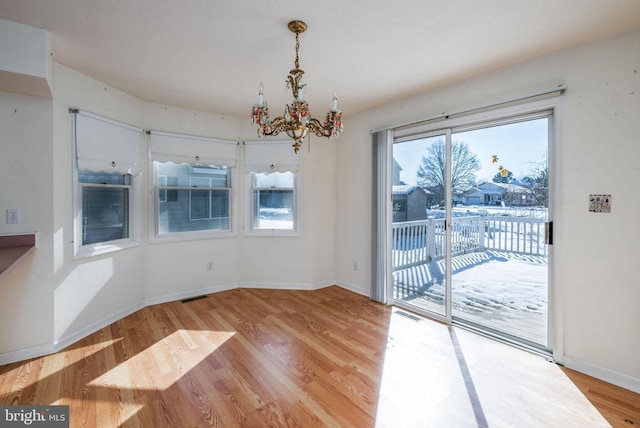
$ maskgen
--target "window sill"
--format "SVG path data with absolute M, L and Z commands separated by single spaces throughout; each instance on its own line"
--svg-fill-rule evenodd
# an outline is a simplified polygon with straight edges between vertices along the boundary
M 263 229 L 257 230 L 253 229 L 245 233 L 245 237 L 300 237 L 301 235 L 300 231 L 296 231 L 277 229 Z
M 233 231 L 194 231 L 192 232 L 176 232 L 157 235 L 150 237 L 149 242 L 153 244 L 158 243 L 179 242 L 203 240 L 226 238 L 235 237 L 237 232 Z
M 74 256 L 74 260 L 76 260 L 110 253 L 122 250 L 139 246 L 139 242 L 132 239 L 125 240 L 113 241 L 108 242 L 92 244 L 78 247 L 75 252 Z

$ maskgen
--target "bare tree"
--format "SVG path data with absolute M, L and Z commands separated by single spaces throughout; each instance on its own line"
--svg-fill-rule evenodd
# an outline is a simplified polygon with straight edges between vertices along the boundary
M 418 185 L 440 195 L 444 196 L 445 180 L 449 178 L 449 174 L 446 173 L 446 159 L 445 144 L 444 140 L 440 139 L 432 144 L 427 150 L 427 154 L 422 156 L 421 164 L 416 173 Z M 469 149 L 468 145 L 461 141 L 452 141 L 452 147 L 451 172 L 450 176 L 452 187 L 452 192 L 454 195 L 461 194 L 472 188 L 476 182 L 476 172 L 480 169 L 478 157 Z
M 546 159 L 536 165 L 536 166 L 532 171 L 530 178 L 526 185 L 529 191 L 530 196 L 536 205 L 548 207 L 548 196 L 549 178 L 548 163 Z

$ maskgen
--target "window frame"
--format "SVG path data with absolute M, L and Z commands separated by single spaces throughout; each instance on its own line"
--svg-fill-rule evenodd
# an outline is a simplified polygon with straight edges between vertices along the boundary
M 245 236 L 268 237 L 297 237 L 301 236 L 300 183 L 300 172 L 288 171 L 258 172 L 250 171 L 246 175 L 246 202 L 245 231 Z M 291 190 L 293 199 L 292 207 L 293 225 L 292 229 L 264 228 L 256 228 L 256 219 L 255 192 L 261 190 Z M 255 176 L 260 173 L 267 174 L 275 173 L 277 172 L 290 172 L 293 176 L 293 187 L 256 187 L 256 181 Z
M 374 192 L 374 231 L 373 242 L 378 242 L 373 259 L 376 263 L 374 275 L 379 279 L 373 286 L 372 295 L 376 296 L 375 300 L 387 303 L 393 300 L 390 296 L 393 290 L 392 270 L 389 246 L 391 239 L 389 223 L 385 217 L 390 208 L 385 198 L 386 186 L 390 186 L 392 179 L 390 175 L 392 154 L 391 145 L 404 139 L 414 139 L 447 129 L 457 132 L 522 121 L 527 117 L 548 116 L 549 140 L 548 169 L 554 183 L 549 189 L 549 221 L 562 222 L 564 205 L 562 195 L 558 190 L 563 187 L 561 169 L 562 159 L 563 99 L 562 95 L 567 87 L 559 84 L 557 89 L 499 103 L 489 105 L 454 114 L 438 116 L 413 124 L 407 124 L 392 128 L 384 128 L 376 131 L 377 153 L 383 154 L 377 160 L 373 174 L 383 176 Z M 562 364 L 564 358 L 562 305 L 563 287 L 559 256 L 562 252 L 562 242 L 555 240 L 549 248 L 549 282 L 548 319 L 550 323 L 548 327 L 548 343 L 552 350 L 554 362 Z M 441 319 L 450 324 L 452 319 Z M 446 299 L 451 302 L 451 295 Z
M 138 198 L 137 182 L 138 177 L 130 175 L 130 184 L 114 184 L 92 183 L 79 182 L 79 172 L 76 165 L 73 172 L 74 187 L 73 193 L 74 205 L 74 259 L 79 259 L 112 252 L 128 248 L 134 247 L 139 245 L 138 232 L 138 223 L 136 217 L 137 204 L 135 202 Z M 119 188 L 128 189 L 128 213 L 127 217 L 128 225 L 128 237 L 120 239 L 99 242 L 87 244 L 83 244 L 84 225 L 83 218 L 83 189 L 86 187 L 99 188 Z
M 79 181 L 80 170 L 78 156 L 77 115 L 100 121 L 105 124 L 137 132 L 142 136 L 142 130 L 133 126 L 95 114 L 71 108 L 69 112 L 73 115 L 72 128 L 73 165 L 72 170 L 72 201 L 73 261 L 89 257 L 105 254 L 139 246 L 140 242 L 139 236 L 140 212 L 139 183 L 138 164 L 131 164 L 135 167 L 128 173 L 121 174 L 129 177 L 129 184 L 123 184 L 87 183 Z M 115 188 L 128 188 L 128 237 L 120 239 L 83 244 L 83 191 L 84 187 Z M 140 144 L 138 144 L 137 152 L 141 150 Z M 119 159 L 119 161 L 125 161 L 128 159 Z
M 165 186 L 161 188 L 159 184 L 159 177 L 164 177 L 159 173 L 159 165 L 164 162 L 150 160 L 150 166 L 151 174 L 149 174 L 150 199 L 149 204 L 149 243 L 186 241 L 232 237 L 237 235 L 234 217 L 237 210 L 236 184 L 237 167 L 227 167 L 227 173 L 228 187 L 208 187 L 198 188 L 179 186 Z M 228 194 L 228 229 L 210 229 L 160 233 L 159 226 L 160 204 L 164 202 L 160 200 L 160 191 L 181 190 L 189 191 L 189 221 L 203 221 L 211 218 L 193 219 L 191 212 L 191 190 L 208 191 L 209 195 L 209 210 L 211 213 L 211 191 L 218 190 L 226 190 Z M 175 161 L 174 164 L 188 165 L 193 168 L 209 166 L 200 164 Z
M 159 191 L 158 192 L 158 203 L 163 202 L 167 202 L 167 191 L 166 187 L 168 187 L 167 184 L 167 176 L 165 175 L 158 175 L 157 179 Z M 159 184 L 163 181 L 164 181 L 164 185 Z M 163 194 L 165 196 L 159 196 Z M 166 189 L 161 189 L 163 187 Z M 164 194 L 162 193 L 164 190 Z
M 148 130 L 148 168 L 150 172 L 148 176 L 148 235 L 150 243 L 185 241 L 231 237 L 236 235 L 237 191 L 237 177 L 238 141 L 156 130 Z M 227 168 L 227 187 L 223 188 L 228 192 L 227 208 L 228 212 L 228 228 L 223 230 L 213 229 L 160 233 L 159 222 L 160 208 L 158 178 L 159 163 L 168 163 L 188 165 L 192 168 L 216 166 Z M 178 190 L 182 187 L 174 186 L 170 190 Z M 193 188 L 186 188 L 185 190 L 193 190 Z

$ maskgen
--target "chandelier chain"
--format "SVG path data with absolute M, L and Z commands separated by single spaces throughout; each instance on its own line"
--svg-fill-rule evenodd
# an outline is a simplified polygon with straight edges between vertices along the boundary
M 299 49 L 299 45 L 300 47 L 299 40 L 299 32 L 296 31 L 296 45 L 295 50 L 296 48 L 295 67 L 297 69 L 299 69 L 299 53 L 298 55 Z

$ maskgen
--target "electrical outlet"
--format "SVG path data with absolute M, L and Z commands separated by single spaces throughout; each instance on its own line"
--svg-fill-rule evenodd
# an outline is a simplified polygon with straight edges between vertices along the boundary
M 354 271 L 358 271 L 359 265 L 358 267 L 358 263 L 357 261 L 353 261 L 353 269 Z
M 19 224 L 20 222 L 20 210 L 16 208 L 12 209 L 7 209 L 6 214 L 6 223 L 9 224 Z
M 207 270 L 213 270 L 213 262 L 211 261 L 210 260 L 207 264 Z

